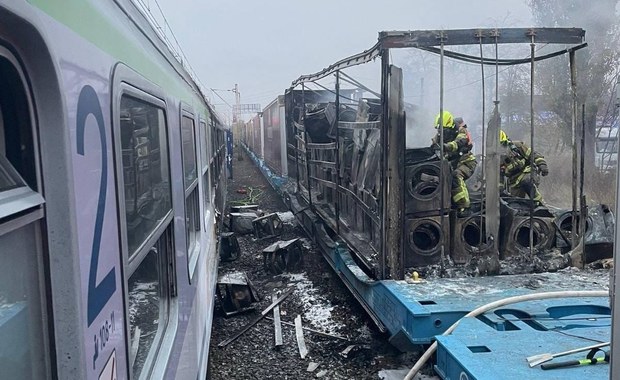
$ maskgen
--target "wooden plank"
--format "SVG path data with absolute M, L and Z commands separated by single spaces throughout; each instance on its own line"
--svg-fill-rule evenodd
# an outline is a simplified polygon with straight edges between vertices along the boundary
M 275 342 L 275 346 L 278 347 L 283 345 L 282 328 L 280 316 L 280 310 L 279 305 L 276 305 L 273 310 L 273 313 Z M 275 303 L 277 299 L 277 295 L 273 293 L 272 298 L 272 302 L 274 302 Z
M 223 347 L 227 345 L 235 340 L 257 323 L 262 319 L 276 306 L 278 305 L 293 292 L 294 288 L 290 288 L 284 293 L 274 302 L 261 312 L 261 314 L 249 323 L 242 328 L 236 333 L 233 336 L 218 344 L 218 347 Z
M 303 334 L 303 330 L 302 326 L 301 315 L 297 315 L 295 319 L 296 335 L 298 346 L 300 356 L 303 360 L 307 356 L 308 352 Z

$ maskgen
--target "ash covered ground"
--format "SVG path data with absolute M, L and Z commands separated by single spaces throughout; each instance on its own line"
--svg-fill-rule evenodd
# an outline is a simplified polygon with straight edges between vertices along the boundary
M 351 295 L 301 229 L 295 224 L 287 223 L 281 237 L 258 240 L 251 235 L 237 236 L 242 251 L 240 258 L 232 262 L 221 262 L 218 274 L 240 271 L 246 273 L 260 294 L 261 300 L 256 306 L 256 311 L 226 318 L 217 302 L 214 317 L 209 358 L 209 378 L 214 380 L 245 379 L 392 379 L 402 378 L 418 357 L 415 353 L 401 354 L 387 342 L 387 336 L 381 334 L 358 303 Z M 239 162 L 236 152 L 234 164 L 234 179 L 228 181 L 228 205 L 238 201 L 247 200 L 249 194 L 241 194 L 237 190 L 253 188 L 252 197 L 258 196 L 255 201 L 265 213 L 287 211 L 286 207 L 245 153 Z M 264 319 L 235 341 L 222 348 L 217 345 L 228 338 L 253 319 L 271 303 L 271 295 L 278 290 L 282 291 L 290 287 L 294 288 L 293 293 L 280 304 L 282 322 L 293 323 L 296 316 L 301 314 L 303 326 L 340 337 L 329 337 L 304 331 L 305 342 L 309 352 L 305 359 L 301 359 L 298 350 L 294 326 L 282 325 L 284 345 L 277 350 L 274 346 L 274 328 L 272 320 Z M 298 237 L 303 239 L 304 266 L 299 271 L 276 276 L 268 274 L 263 268 L 262 250 L 277 240 L 286 240 Z M 318 367 L 311 373 L 307 370 L 310 363 L 317 363 Z M 340 353 L 351 345 L 355 345 L 346 356 Z M 427 380 L 435 377 L 422 376 Z

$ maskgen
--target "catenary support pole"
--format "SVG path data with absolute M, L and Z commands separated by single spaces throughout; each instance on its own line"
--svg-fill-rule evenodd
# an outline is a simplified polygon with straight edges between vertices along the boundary
M 534 125 L 534 96 L 535 74 L 535 48 L 534 35 L 531 35 L 532 41 L 530 45 L 531 49 L 531 54 L 530 73 L 531 77 L 530 90 L 530 154 L 529 158 L 531 187 L 529 192 L 530 200 L 529 237 L 530 255 L 532 255 L 534 250 L 534 220 L 533 222 L 534 206 L 535 202 L 533 198 L 535 194 L 534 187 L 535 189 L 535 178 L 534 153 L 535 130 Z
M 572 107 L 571 120 L 572 165 L 572 208 L 571 216 L 572 220 L 571 237 L 571 249 L 575 249 L 578 240 L 577 221 L 578 216 L 577 211 L 577 191 L 578 169 L 577 126 L 576 120 L 577 118 L 577 105 L 576 80 L 575 51 L 570 51 L 569 56 Z

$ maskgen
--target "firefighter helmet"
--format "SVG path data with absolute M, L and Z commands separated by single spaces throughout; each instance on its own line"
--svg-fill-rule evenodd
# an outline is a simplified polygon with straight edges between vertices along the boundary
M 504 145 L 508 144 L 509 140 L 506 133 L 502 130 L 500 130 L 499 133 L 499 140 L 500 144 Z
M 443 115 L 442 120 L 443 126 L 447 128 L 453 128 L 454 126 L 454 119 L 452 115 L 449 111 L 443 111 L 443 114 L 438 114 L 435 119 L 435 128 L 439 128 L 440 124 L 440 116 Z

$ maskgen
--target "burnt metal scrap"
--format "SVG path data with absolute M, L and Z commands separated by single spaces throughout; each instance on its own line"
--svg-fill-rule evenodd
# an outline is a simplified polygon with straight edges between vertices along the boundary
M 481 28 L 479 29 L 430 30 L 400 31 L 384 31 L 379 33 L 379 41 L 369 49 L 341 60 L 313 74 L 303 75 L 291 83 L 292 88 L 306 82 L 313 82 L 326 77 L 340 70 L 369 62 L 382 55 L 391 48 L 416 48 L 435 47 L 441 44 L 446 46 L 478 44 L 498 44 L 531 43 L 535 41 L 539 43 L 566 44 L 582 44 L 585 37 L 585 30 L 580 28 Z
M 246 332 L 253 326 L 261 320 L 274 308 L 284 301 L 294 290 L 294 288 L 289 288 L 265 309 L 261 313 L 261 314 L 254 319 L 229 338 L 219 343 L 217 347 L 224 347 L 234 341 Z
M 220 259 L 225 262 L 233 261 L 239 258 L 240 254 L 240 247 L 236 236 L 234 232 L 225 232 L 220 234 L 220 242 L 219 246 L 220 254 Z
M 258 218 L 262 216 L 262 212 L 256 211 L 252 211 L 248 210 L 243 212 L 233 212 L 229 213 L 230 221 L 229 229 L 234 232 L 240 235 L 245 235 L 254 233 L 254 228 L 253 221 Z
M 216 293 L 222 310 L 227 317 L 255 309 L 254 303 L 260 300 L 255 288 L 245 274 L 241 272 L 235 272 L 222 275 L 218 280 L 216 286 Z
M 260 239 L 264 238 L 268 238 L 277 236 L 281 234 L 283 229 L 283 223 L 277 213 L 272 213 L 262 216 L 258 217 L 252 220 L 253 231 L 256 238 Z
M 303 255 L 301 243 L 299 238 L 286 241 L 278 241 L 265 248 L 262 253 L 263 255 L 263 265 L 265 270 L 270 273 L 276 274 L 280 274 L 288 271 L 292 271 L 300 269 L 303 263 Z
M 297 192 L 289 203 L 298 210 L 309 210 L 316 217 L 301 217 L 302 226 L 316 238 L 318 246 L 330 248 L 322 239 L 341 240 L 352 252 L 358 265 L 372 278 L 404 278 L 404 270 L 436 265 L 469 266 L 478 276 L 500 273 L 501 260 L 547 254 L 574 244 L 583 237 L 586 261 L 608 256 L 612 235 L 611 213 L 603 206 L 593 207 L 598 228 L 573 236 L 557 226 L 567 224 L 548 208 L 536 208 L 530 200 L 500 198 L 499 133 L 501 126 L 500 101 L 496 97 L 488 123 L 480 167 L 482 180 L 471 194 L 473 215 L 461 219 L 451 208 L 451 166 L 442 159 L 443 145 L 439 144 L 439 154 L 429 149 L 405 149 L 404 130 L 415 127 L 410 122 L 425 124 L 415 118 L 415 110 L 404 102 L 402 70 L 390 63 L 390 48 L 416 48 L 440 55 L 440 75 L 443 79 L 443 57 L 483 65 L 507 65 L 530 64 L 533 74 L 535 62 L 567 54 L 572 68 L 576 51 L 585 47 L 585 30 L 578 28 L 492 28 L 488 29 L 407 31 L 388 31 L 379 33 L 378 43 L 369 50 L 342 60 L 318 72 L 298 78 L 285 94 L 288 156 L 295 168 Z M 381 56 L 381 92 L 372 91 L 341 71 L 346 68 L 367 62 Z M 525 43 L 532 45 L 531 57 L 516 59 L 483 56 L 482 45 Z M 481 45 L 481 56 L 476 57 L 446 50 L 446 46 Z M 352 93 L 344 96 L 339 86 L 342 81 L 378 98 L 363 98 Z M 561 48 L 549 54 L 536 56 L 535 44 L 562 44 Z M 337 80 L 333 91 L 315 82 L 333 74 Z M 530 148 L 534 149 L 534 127 L 532 123 Z M 441 89 L 439 112 L 443 111 L 443 87 Z M 325 90 L 311 90 L 309 83 Z M 574 207 L 571 215 L 577 215 Z M 530 110 L 534 114 L 533 103 Z
M 604 204 L 599 204 L 588 207 L 584 230 L 584 251 L 585 263 L 596 261 L 602 259 L 613 257 L 613 251 L 615 220 L 613 214 L 608 206 Z M 555 212 L 555 225 L 556 229 L 555 244 L 563 253 L 569 251 L 571 247 L 573 224 L 576 224 L 576 230 L 580 232 L 581 226 L 581 222 L 579 214 L 574 217 L 571 210 L 560 210 Z
M 523 255 L 530 252 L 530 231 L 533 224 L 534 243 L 533 251 L 539 253 L 548 250 L 554 246 L 555 237 L 554 216 L 549 209 L 542 207 L 536 208 L 533 213 L 530 212 L 531 202 L 529 199 L 517 198 L 502 198 L 500 205 L 501 214 L 500 223 L 500 253 L 502 260 L 517 255 Z

